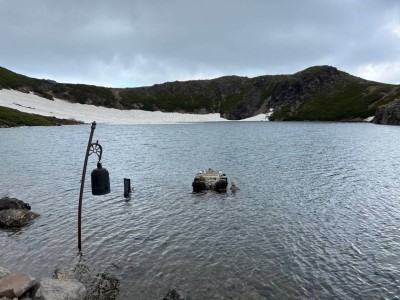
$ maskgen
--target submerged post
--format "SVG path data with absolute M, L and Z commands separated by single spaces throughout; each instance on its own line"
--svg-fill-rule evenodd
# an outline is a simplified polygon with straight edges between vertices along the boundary
M 86 153 L 84 163 L 82 175 L 80 191 L 79 198 L 78 219 L 78 249 L 80 253 L 81 251 L 81 226 L 82 206 L 82 202 L 84 185 L 87 166 L 88 159 L 90 150 L 92 144 L 92 140 L 95 128 L 96 128 L 96 123 L 97 122 L 93 121 L 91 126 L 91 130 L 89 139 Z
M 126 178 L 124 178 L 124 197 L 129 197 L 131 192 L 131 183 L 130 179 Z

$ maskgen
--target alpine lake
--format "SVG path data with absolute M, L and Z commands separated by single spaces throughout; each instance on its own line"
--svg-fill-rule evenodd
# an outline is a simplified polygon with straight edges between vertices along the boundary
M 0 229 L 0 266 L 25 272 L 39 278 L 52 275 L 56 267 L 80 274 L 90 288 L 94 299 L 160 299 L 173 287 L 186 299 L 397 299 L 400 295 L 400 126 L 388 126 L 363 123 L 295 122 L 220 122 L 208 123 L 157 125 L 97 125 L 92 142 L 99 141 L 103 148 L 102 164 L 110 173 L 111 193 L 103 196 L 92 196 L 89 173 L 96 167 L 97 157 L 90 155 L 83 197 L 82 226 L 82 256 L 77 255 L 77 219 L 79 191 L 84 159 L 90 131 L 90 124 L 54 127 L 28 127 L 0 129 L 0 197 L 14 197 L 29 203 L 40 216 L 28 226 L 18 230 Z M 229 183 L 227 193 L 193 193 L 191 184 L 196 172 L 210 168 L 226 173 Z M 123 178 L 130 178 L 134 188 L 130 198 L 123 197 Z M 233 179 L 240 190 L 228 190 Z

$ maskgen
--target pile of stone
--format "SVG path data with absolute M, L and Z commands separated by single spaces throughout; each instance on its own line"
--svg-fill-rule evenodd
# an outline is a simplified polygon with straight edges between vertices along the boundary
M 82 283 L 75 279 L 72 274 L 58 270 L 52 278 L 44 278 L 39 281 L 27 274 L 17 272 L 13 273 L 6 269 L 0 267 L 0 300 L 10 300 L 8 299 L 17 300 L 17 299 L 24 300 L 84 300 L 87 294 L 86 289 Z
M 16 228 L 22 227 L 28 224 L 32 220 L 39 216 L 37 213 L 31 212 L 31 208 L 29 204 L 15 198 L 4 197 L 0 199 L 0 227 L 18 227 Z

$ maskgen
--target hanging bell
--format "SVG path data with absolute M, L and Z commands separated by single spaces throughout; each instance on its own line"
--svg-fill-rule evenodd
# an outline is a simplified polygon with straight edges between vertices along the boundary
M 104 195 L 110 193 L 110 184 L 109 173 L 107 169 L 103 168 L 100 162 L 97 163 L 97 168 L 92 171 L 91 176 L 92 194 L 95 195 Z

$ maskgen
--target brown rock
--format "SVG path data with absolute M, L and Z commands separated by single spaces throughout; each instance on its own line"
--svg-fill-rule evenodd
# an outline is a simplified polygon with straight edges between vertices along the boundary
M 32 220 L 39 216 L 39 215 L 28 210 L 22 209 L 7 209 L 5 210 L 1 210 L 0 213 L 0 227 L 21 227 L 26 225 Z
M 36 282 L 34 278 L 26 274 L 22 273 L 12 273 L 0 279 L 0 297 L 5 297 L 10 298 L 19 297 L 32 287 Z

